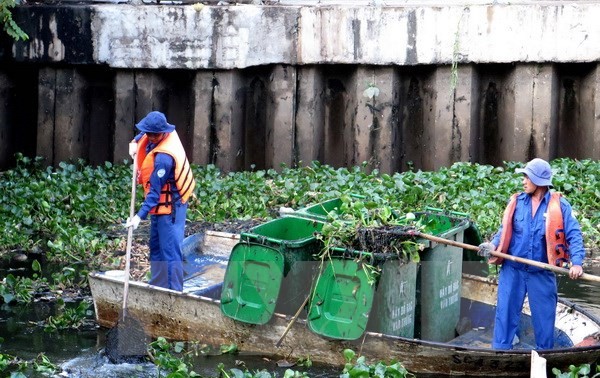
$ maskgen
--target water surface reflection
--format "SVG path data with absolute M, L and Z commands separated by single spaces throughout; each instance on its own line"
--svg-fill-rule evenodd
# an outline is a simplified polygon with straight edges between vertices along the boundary
M 558 277 L 559 292 L 559 296 L 566 298 L 577 304 L 586 308 L 595 315 L 600 317 L 600 283 L 582 280 L 572 280 L 564 276 Z M 585 273 L 600 276 L 600 267 L 590 267 L 585 269 Z

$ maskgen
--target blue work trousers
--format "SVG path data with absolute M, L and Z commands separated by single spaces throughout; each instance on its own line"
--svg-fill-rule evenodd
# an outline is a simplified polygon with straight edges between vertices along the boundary
M 184 236 L 184 232 L 187 208 L 187 204 L 178 203 L 174 205 L 174 214 L 160 215 L 151 215 L 150 242 L 150 253 L 151 275 L 150 284 L 178 291 L 182 291 L 183 287 L 183 260 L 181 247 Z
M 499 276 L 498 295 L 492 347 L 496 349 L 513 349 L 513 340 L 518 331 L 521 314 L 525 296 L 528 295 L 529 303 L 537 350 L 550 349 L 554 347 L 554 330 L 557 301 L 557 289 L 556 278 L 554 272 L 536 270 L 532 272 L 527 270 L 518 269 L 507 264 L 503 264 Z

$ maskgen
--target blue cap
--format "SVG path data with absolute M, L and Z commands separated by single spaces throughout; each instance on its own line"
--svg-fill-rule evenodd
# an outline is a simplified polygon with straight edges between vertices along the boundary
M 165 116 L 162 112 L 156 111 L 152 111 L 137 124 L 136 123 L 136 128 L 143 132 L 158 133 L 168 133 L 172 132 L 175 128 L 175 126 L 168 123 Z
M 552 186 L 552 171 L 549 163 L 544 160 L 539 158 L 535 158 L 526 164 L 525 168 L 519 168 L 515 169 L 515 173 L 522 173 L 526 174 L 533 184 L 537 186 Z

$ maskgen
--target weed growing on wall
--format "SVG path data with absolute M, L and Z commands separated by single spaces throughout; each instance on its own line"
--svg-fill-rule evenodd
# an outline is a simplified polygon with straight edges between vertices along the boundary
M 17 2 L 14 0 L 0 0 L 0 22 L 2 23 L 4 31 L 16 41 L 21 40 L 28 40 L 29 38 L 27 34 L 16 24 L 12 17 L 12 9 L 17 6 Z

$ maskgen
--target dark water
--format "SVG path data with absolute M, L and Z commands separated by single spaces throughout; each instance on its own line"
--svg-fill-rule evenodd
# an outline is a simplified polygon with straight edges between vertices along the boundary
M 55 377 L 88 378 L 113 377 L 133 377 L 146 378 L 158 376 L 157 368 L 151 363 L 125 364 L 111 364 L 103 354 L 106 335 L 105 329 L 93 329 L 85 331 L 70 331 L 47 333 L 36 323 L 53 314 L 53 305 L 49 303 L 39 303 L 25 307 L 10 306 L 4 305 L 0 307 L 0 337 L 5 338 L 0 348 L 0 352 L 19 357 L 25 360 L 32 360 L 42 352 L 56 365 L 63 370 Z M 277 361 L 271 360 L 262 356 L 237 354 L 239 355 L 226 355 L 200 356 L 195 358 L 193 370 L 205 377 L 216 377 L 218 373 L 217 365 L 223 362 L 226 371 L 235 367 L 252 371 L 264 369 L 281 377 L 286 369 L 278 366 Z M 562 297 L 567 298 L 584 307 L 594 314 L 600 316 L 600 284 L 581 280 L 573 281 L 565 277 L 559 277 L 559 292 Z M 309 369 L 301 367 L 290 367 L 294 370 L 305 371 L 312 377 L 330 377 L 339 376 L 342 367 L 314 366 Z M 600 268 L 589 268 L 586 273 L 600 275 Z M 27 372 L 26 376 L 37 377 L 33 372 Z
M 600 317 L 600 283 L 581 280 L 572 280 L 567 277 L 561 277 L 559 279 L 559 295 L 570 300 L 575 303 L 585 307 L 594 314 Z M 596 276 L 600 276 L 600 267 L 592 267 L 590 268 L 586 268 L 585 273 L 591 274 Z
M 161 376 L 156 366 L 151 363 L 111 363 L 104 353 L 107 330 L 96 326 L 91 313 L 88 320 L 81 330 L 72 330 L 45 332 L 43 328 L 43 321 L 49 317 L 56 315 L 56 301 L 41 301 L 25 306 L 0 304 L 0 336 L 3 340 L 0 344 L 0 353 L 12 355 L 24 361 L 32 361 L 42 353 L 55 365 L 60 369 L 53 377 L 84 378 L 147 378 Z M 288 368 L 302 372 L 308 372 L 311 377 L 324 377 L 337 376 L 343 371 L 341 367 L 314 364 L 311 368 L 291 366 L 288 361 L 277 361 L 261 355 L 243 353 L 233 354 L 219 354 L 217 345 L 217 350 L 208 355 L 200 355 L 193 358 L 193 371 L 205 377 L 215 377 L 219 375 L 218 365 L 222 363 L 226 372 L 233 368 L 252 371 L 265 370 L 275 376 L 282 377 Z M 206 258 L 195 261 L 196 266 L 186 265 L 192 272 L 202 268 L 202 264 L 218 262 L 226 265 L 226 260 Z M 0 267 L 0 277 L 4 277 L 9 273 L 26 277 L 32 273 L 20 268 L 16 270 Z M 197 290 L 205 284 L 200 276 L 189 280 Z M 47 377 L 30 369 L 23 372 L 28 378 Z M 66 303 L 66 307 L 77 307 L 77 302 Z M 0 378 L 8 377 L 0 372 Z
M 54 377 L 87 378 L 103 378 L 107 377 L 126 378 L 134 377 L 139 378 L 147 378 L 159 376 L 157 368 L 154 364 L 148 362 L 142 363 L 126 363 L 112 364 L 104 354 L 104 349 L 106 338 L 106 329 L 80 332 L 75 331 L 47 333 L 40 327 L 22 318 L 18 321 L 13 318 L 5 318 L 7 312 L 0 308 L 0 336 L 4 338 L 0 352 L 16 356 L 25 360 L 33 360 L 39 353 L 43 353 L 61 370 Z M 214 354 L 206 356 L 202 355 L 193 358 L 193 370 L 205 377 L 218 377 L 218 364 L 223 363 L 226 371 L 232 368 L 237 368 L 243 370 L 255 371 L 264 369 L 280 377 L 284 374 L 286 367 L 278 365 L 277 361 L 258 355 L 239 354 L 231 355 L 227 354 L 223 355 Z M 310 369 L 292 366 L 291 369 L 309 372 L 311 377 L 321 377 L 338 376 L 342 368 L 330 366 L 317 366 Z M 48 377 L 28 370 L 25 376 L 32 377 Z

